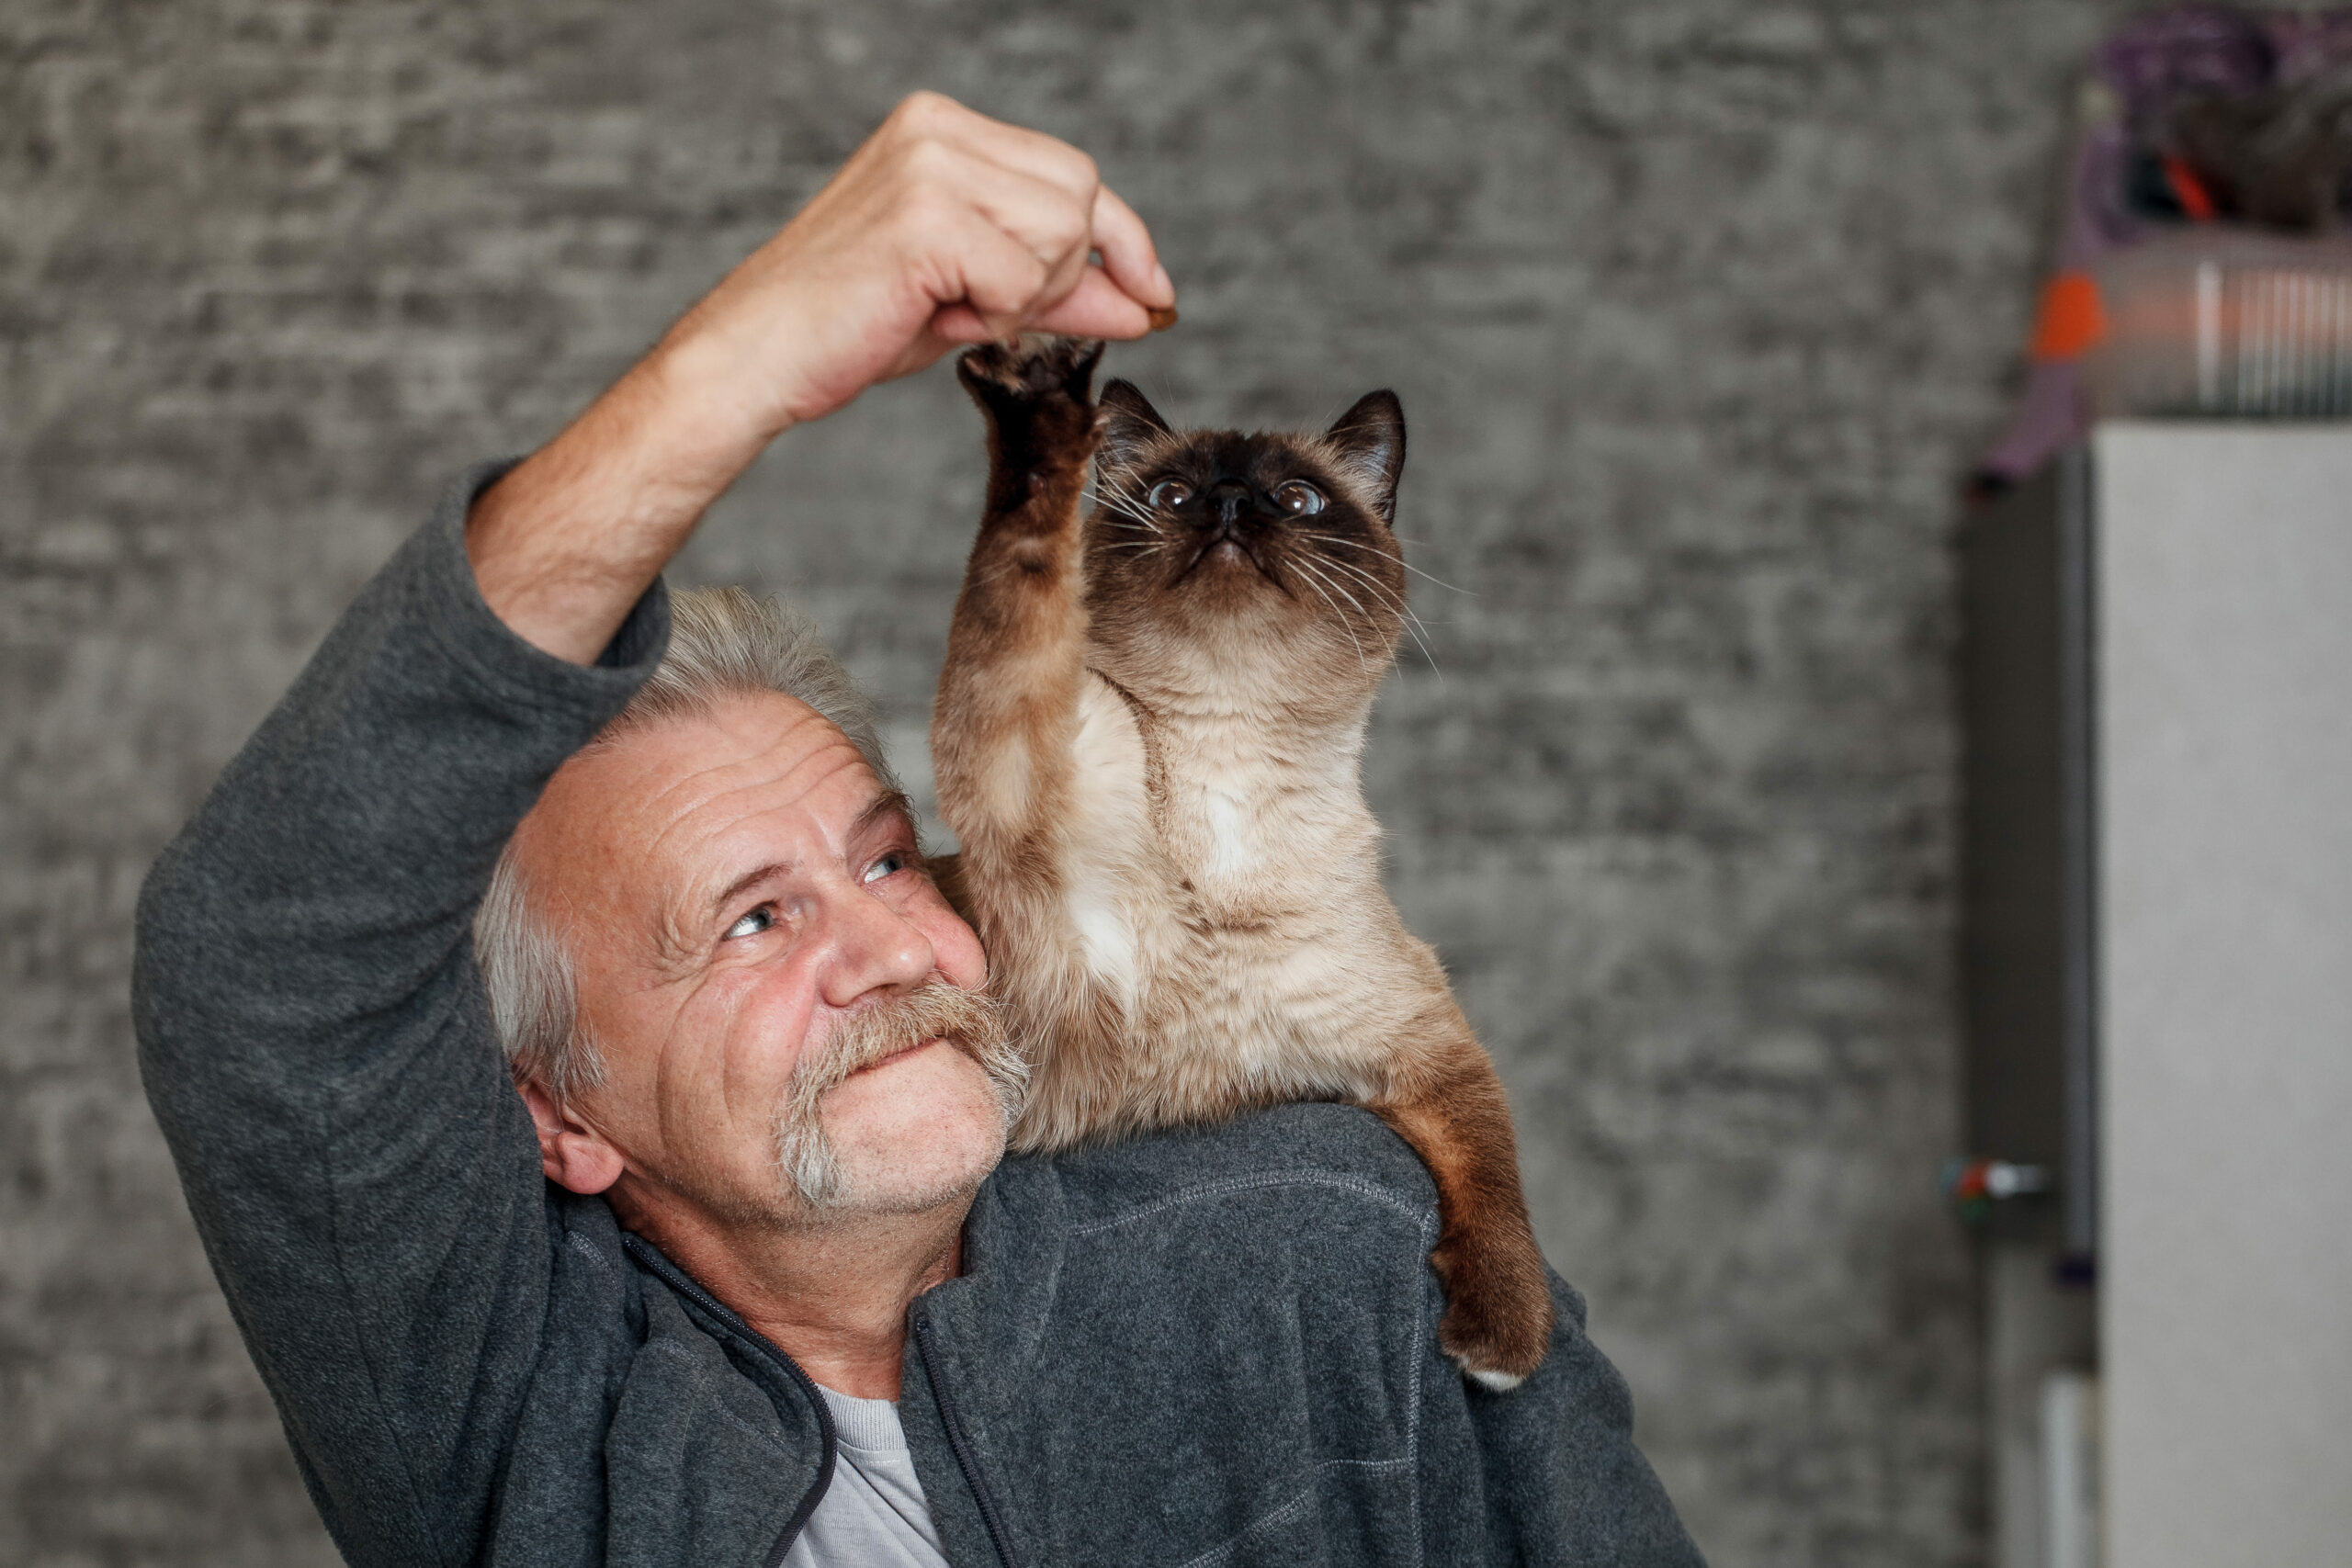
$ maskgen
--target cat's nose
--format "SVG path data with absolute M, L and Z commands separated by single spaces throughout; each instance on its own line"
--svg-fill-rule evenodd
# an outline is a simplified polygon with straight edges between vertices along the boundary
M 1254 498 L 1249 486 L 1238 480 L 1225 479 L 1213 485 L 1204 498 L 1219 524 L 1229 529 L 1243 510 L 1252 505 Z

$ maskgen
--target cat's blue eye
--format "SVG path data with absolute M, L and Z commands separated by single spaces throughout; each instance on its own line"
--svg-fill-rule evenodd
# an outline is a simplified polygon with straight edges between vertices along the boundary
M 1193 487 L 1181 479 L 1166 479 L 1154 486 L 1148 496 L 1150 502 L 1155 507 L 1172 508 L 1182 505 L 1194 494 Z
M 868 867 L 862 879 L 866 885 L 877 882 L 906 868 L 910 863 L 910 856 L 895 852 L 880 858 Z
M 759 934 L 773 928 L 775 922 L 774 911 L 770 907 L 763 906 L 745 914 L 729 927 L 724 935 L 729 940 Z
M 1295 515 L 1313 515 L 1325 508 L 1325 498 L 1315 487 L 1300 480 L 1292 480 L 1277 488 L 1273 499 L 1283 511 Z

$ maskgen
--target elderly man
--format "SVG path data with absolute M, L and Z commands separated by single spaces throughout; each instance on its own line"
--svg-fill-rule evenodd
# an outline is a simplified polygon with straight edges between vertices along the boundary
M 1072 148 L 922 96 L 903 104 L 821 193 L 553 442 L 521 464 L 470 475 L 363 593 L 150 877 L 141 908 L 135 1005 L 144 1074 L 211 1258 L 322 1514 L 354 1563 L 664 1564 L 1695 1562 L 1696 1555 L 1631 1438 L 1624 1387 L 1581 1334 L 1581 1303 L 1556 1280 L 1561 1327 L 1538 1376 L 1507 1396 L 1468 1387 L 1434 1347 L 1433 1189 L 1404 1147 L 1362 1111 L 1316 1105 L 1047 1160 L 1000 1161 L 1023 1070 L 984 996 L 985 955 L 931 882 L 862 702 L 801 622 L 737 592 L 666 597 L 658 575 L 713 501 L 773 437 L 951 349 L 1024 329 L 1134 338 L 1174 296 L 1143 226 Z

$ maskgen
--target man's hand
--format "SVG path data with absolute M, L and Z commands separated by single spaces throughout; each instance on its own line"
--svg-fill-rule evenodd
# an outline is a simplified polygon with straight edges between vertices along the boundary
M 561 658 L 592 660 L 716 498 L 779 432 L 846 405 L 869 386 L 922 368 L 958 344 L 1007 338 L 1025 329 L 1121 339 L 1141 336 L 1172 307 L 1174 291 L 1141 221 L 1099 178 L 1089 157 L 1055 139 L 986 118 L 934 94 L 907 98 L 806 208 L 673 325 L 656 348 L 559 435 L 477 501 L 469 524 L 468 550 L 485 600 L 517 634 Z
M 1081 336 L 1135 338 L 1149 330 L 1148 308 L 1171 306 L 1174 292 L 1140 220 L 1100 178 L 1090 157 L 1056 139 L 987 118 L 933 94 L 906 99 L 798 216 L 681 321 L 672 338 L 719 361 L 723 375 L 755 404 L 744 412 L 763 436 L 832 412 L 875 383 L 922 368 L 958 344 L 1006 339 L 1027 328 Z

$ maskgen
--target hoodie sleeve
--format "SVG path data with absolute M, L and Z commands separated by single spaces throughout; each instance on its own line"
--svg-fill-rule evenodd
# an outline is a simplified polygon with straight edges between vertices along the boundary
M 659 660 L 667 635 L 666 599 L 659 582 L 635 608 L 597 666 L 573 666 L 513 635 L 481 599 L 463 547 L 467 507 L 505 468 L 487 465 L 468 474 L 359 596 L 146 879 L 139 906 L 132 998 L 142 1076 L 212 1264 L 323 1516 L 353 1563 L 458 1562 L 473 1559 L 502 1452 L 535 1367 L 548 1301 L 549 1220 L 532 1126 L 506 1073 L 470 948 L 470 923 L 500 851 L 556 767 L 620 710 Z

